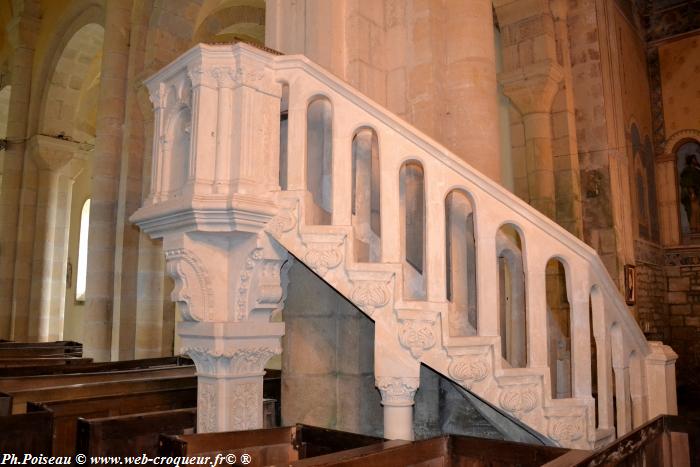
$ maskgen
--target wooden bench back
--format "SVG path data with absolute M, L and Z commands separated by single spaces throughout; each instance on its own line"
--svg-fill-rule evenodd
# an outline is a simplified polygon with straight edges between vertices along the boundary
M 90 358 L 85 361 L 80 361 L 76 359 L 67 360 L 63 366 L 53 365 L 45 366 L 39 365 L 11 368 L 0 368 L 0 377 L 8 377 L 59 374 L 84 373 L 111 371 L 145 368 L 151 368 L 160 366 L 181 365 L 193 365 L 192 361 L 186 357 L 164 357 L 160 358 L 129 360 L 114 362 L 92 362 Z
M 9 416 L 0 416 L 0 454 L 16 454 L 21 461 L 25 454 L 40 455 L 38 454 L 51 455 L 53 429 L 52 414 L 44 409 L 33 413 Z
M 179 409 L 102 418 L 85 419 L 80 417 L 77 421 L 77 452 L 92 456 L 126 456 L 138 453 L 153 457 L 157 455 L 159 434 L 174 434 L 193 433 L 196 427 L 196 408 Z
M 36 389 L 27 389 L 16 391 L 10 394 L 12 398 L 12 410 L 14 414 L 26 412 L 26 403 L 30 402 L 36 402 L 66 400 L 132 393 L 168 389 L 188 388 L 197 386 L 197 380 L 195 376 L 177 376 L 171 377 L 150 378 L 96 383 L 86 383 L 67 386 L 48 387 Z
M 175 409 L 196 407 L 196 385 L 175 389 L 165 389 L 157 391 L 139 392 L 71 400 L 51 401 L 36 403 L 31 402 L 27 404 L 28 412 L 48 410 L 53 414 L 53 455 L 72 455 L 76 450 L 77 418 L 82 417 L 87 419 L 141 413 L 152 411 L 162 411 Z

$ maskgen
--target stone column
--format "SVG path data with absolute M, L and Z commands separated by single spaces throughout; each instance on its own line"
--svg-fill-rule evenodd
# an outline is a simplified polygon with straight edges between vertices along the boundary
M 382 403 L 384 410 L 384 437 L 388 439 L 414 440 L 413 417 L 414 396 L 419 386 L 420 380 L 418 377 L 387 377 L 378 376 L 376 379 L 376 386 L 380 391 L 382 398 Z
M 183 351 L 193 359 L 197 367 L 198 385 L 198 410 L 197 433 L 224 431 L 258 429 L 263 427 L 263 380 L 265 364 L 274 355 L 281 353 L 280 339 L 284 332 L 284 323 L 278 322 L 198 322 L 187 321 L 178 323 L 178 332 L 182 340 Z
M 10 78 L 11 92 L 8 113 L 8 120 L 6 137 L 11 142 L 3 155 L 3 182 L 0 188 L 0 248 L 0 324 L 0 337 L 20 339 L 27 338 L 23 331 L 16 335 L 15 329 L 17 318 L 26 324 L 26 311 L 29 303 L 29 267 L 24 268 L 23 273 L 15 271 L 18 243 L 18 224 L 21 192 L 25 161 L 25 145 L 24 141 L 26 137 L 35 42 L 40 23 L 40 12 L 31 10 L 18 13 L 18 17 L 14 18 L 7 27 L 8 40 L 13 51 L 10 61 Z M 25 293 L 20 296 L 15 296 L 15 288 L 20 284 Z
M 47 341 L 50 337 L 51 322 L 62 322 L 62 310 L 65 303 L 65 264 L 68 236 L 57 231 L 59 223 L 65 231 L 65 219 L 71 216 L 66 211 L 67 206 L 65 188 L 59 191 L 62 180 L 66 176 L 73 180 L 83 168 L 85 156 L 77 143 L 61 140 L 41 135 L 37 135 L 30 140 L 27 151 L 33 158 L 39 169 L 39 179 L 36 206 L 36 217 L 34 225 L 33 247 L 34 255 L 31 271 L 32 282 L 27 327 L 29 340 Z
M 448 0 L 444 2 L 445 11 L 444 38 L 445 67 L 443 73 L 444 79 L 443 83 L 434 83 L 439 87 L 444 85 L 442 98 L 447 111 L 443 116 L 441 142 L 461 158 L 495 181 L 501 182 L 501 169 L 496 61 L 493 26 L 493 4 L 491 0 Z
M 112 316 L 114 285 L 117 205 L 121 154 L 122 136 L 125 111 L 127 68 L 129 49 L 131 0 L 106 3 L 104 43 L 96 131 L 97 136 L 94 154 L 92 178 L 89 240 L 88 271 L 84 333 L 84 345 L 85 355 L 99 361 L 109 360 L 111 355 L 112 327 Z
M 553 99 L 559 90 L 564 73 L 560 59 L 557 54 L 554 22 L 549 3 L 538 0 L 494 0 L 494 5 L 501 31 L 503 54 L 503 72 L 498 76 L 505 94 L 522 115 L 525 129 L 525 169 L 527 173 L 527 185 L 530 204 L 550 218 L 556 221 L 556 189 L 554 173 L 553 139 L 551 117 Z
M 529 201 L 531 205 L 552 219 L 556 219 L 556 202 L 554 172 L 554 161 L 552 148 L 551 107 L 553 99 L 559 87 L 559 83 L 563 76 L 561 67 L 553 61 L 544 61 L 515 71 L 502 73 L 500 77 L 505 93 L 522 114 L 525 130 L 526 147 L 525 162 L 528 180 Z

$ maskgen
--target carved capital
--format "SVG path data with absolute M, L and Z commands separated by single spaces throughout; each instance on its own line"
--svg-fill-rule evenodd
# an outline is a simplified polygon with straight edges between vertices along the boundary
M 498 80 L 503 86 L 504 93 L 514 104 L 523 115 L 535 113 L 549 113 L 554 97 L 559 89 L 559 84 L 563 77 L 563 69 L 553 60 L 545 60 L 534 64 L 525 66 L 515 70 L 501 73 Z
M 265 345 L 246 347 L 240 347 L 230 351 L 222 352 L 206 347 L 187 347 L 182 350 L 195 362 L 199 376 L 214 376 L 242 377 L 260 375 L 264 374 L 264 366 L 272 356 L 281 353 L 281 348 L 279 344 L 275 346 Z
M 381 394 L 383 405 L 398 406 L 409 406 L 414 404 L 414 396 L 419 386 L 420 380 L 418 377 L 376 377 L 375 383 Z

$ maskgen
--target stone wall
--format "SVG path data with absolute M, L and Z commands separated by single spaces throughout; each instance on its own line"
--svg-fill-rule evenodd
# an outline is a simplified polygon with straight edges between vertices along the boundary
M 667 281 L 667 287 L 666 299 L 668 304 L 669 314 L 668 325 L 669 333 L 667 341 L 679 355 L 677 363 L 677 374 L 679 391 L 682 395 L 684 387 L 692 386 L 696 389 L 700 387 L 700 316 L 700 249 L 696 248 L 674 248 L 668 249 L 665 256 Z
M 282 425 L 302 423 L 334 429 L 377 435 L 382 433 L 382 416 L 379 391 L 375 388 L 374 371 L 374 323 L 300 262 L 296 260 L 289 272 L 290 281 L 283 314 L 286 330 L 283 340 L 282 369 Z

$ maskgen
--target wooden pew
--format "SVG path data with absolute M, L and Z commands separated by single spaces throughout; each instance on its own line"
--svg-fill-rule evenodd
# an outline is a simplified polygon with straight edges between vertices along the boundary
M 172 389 L 196 387 L 197 381 L 196 376 L 176 376 L 170 377 L 139 379 L 94 383 L 86 383 L 67 386 L 59 386 L 34 389 L 26 389 L 15 391 L 9 394 L 12 398 L 12 414 L 26 413 L 26 403 L 31 402 L 37 402 L 84 398 L 150 391 L 166 389 Z
M 57 374 L 80 373 L 88 373 L 134 369 L 149 368 L 162 366 L 183 365 L 191 365 L 194 363 L 187 357 L 177 356 L 179 357 L 165 357 L 146 359 L 129 360 L 114 362 L 80 362 L 77 360 L 70 360 L 66 361 L 66 365 L 60 366 L 53 365 L 47 366 L 43 366 L 37 365 L 18 368 L 0 368 L 0 377 L 42 375 Z
M 24 454 L 28 454 L 39 455 L 39 454 L 50 455 L 51 451 L 53 430 L 52 419 L 52 414 L 45 410 L 25 414 L 9 416 L 0 416 L 0 454 L 16 454 L 21 461 Z
M 234 454 L 238 458 L 244 453 L 250 454 L 253 462 L 249 465 L 257 466 L 282 464 L 287 465 L 299 459 L 331 452 L 379 443 L 384 441 L 380 438 L 302 425 L 271 429 L 185 435 L 160 435 L 158 455 L 179 457 L 197 455 L 214 457 L 218 454 Z
M 56 342 L 26 343 L 19 343 L 15 342 L 9 343 L 0 343 L 0 358 L 19 357 L 65 356 L 82 357 L 82 344 L 70 341 L 60 341 Z
M 196 426 L 196 408 L 189 408 L 164 411 L 152 412 L 103 418 L 78 418 L 77 423 L 77 441 L 76 452 L 85 454 L 89 456 L 123 456 L 139 454 L 145 454 L 150 457 L 157 455 L 159 433 L 174 434 L 193 433 Z
M 62 357 L 51 357 L 29 358 L 24 358 L 12 357 L 5 359 L 0 359 L 0 369 L 9 369 L 8 373 L 13 373 L 11 371 L 19 368 L 43 366 L 62 366 L 66 367 L 72 364 L 83 364 L 92 362 L 92 358 Z
M 92 456 L 103 455 L 123 456 L 131 455 L 135 452 L 145 453 L 150 457 L 157 455 L 159 434 L 190 434 L 196 431 L 196 408 L 188 409 L 142 413 L 131 415 L 101 418 L 78 419 L 77 452 Z M 264 399 L 263 406 L 263 418 L 264 428 L 273 428 L 277 426 L 274 414 L 277 401 L 270 399 Z
M 149 411 L 160 411 L 196 407 L 196 386 L 176 389 L 165 389 L 157 391 L 137 392 L 119 394 L 70 400 L 48 401 L 39 403 L 31 402 L 27 403 L 27 413 L 38 411 L 47 410 L 51 413 L 53 421 L 53 455 L 72 455 L 76 449 L 77 418 L 82 417 L 87 419 L 141 413 Z
M 147 368 L 97 372 L 60 374 L 11 377 L 0 377 L 0 391 L 7 393 L 27 389 L 37 389 L 49 387 L 64 386 L 86 383 L 108 382 L 122 380 L 144 379 L 162 377 L 185 376 L 195 376 L 195 365 L 170 365 Z

